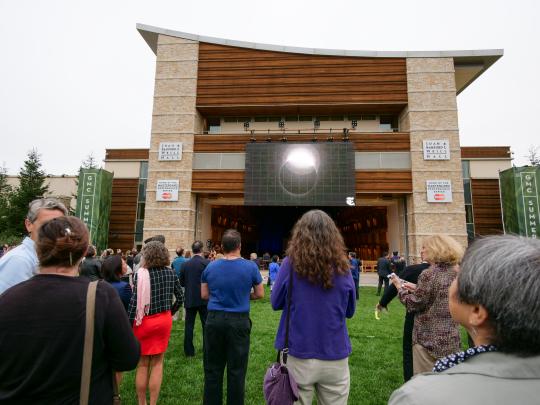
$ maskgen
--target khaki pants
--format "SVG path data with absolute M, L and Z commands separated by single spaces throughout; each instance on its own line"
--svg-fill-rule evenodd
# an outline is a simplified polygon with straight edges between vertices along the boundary
M 422 345 L 418 344 L 414 344 L 412 349 L 413 353 L 413 371 L 414 375 L 425 372 L 431 372 L 436 360 Z
M 287 366 L 298 385 L 300 399 L 294 404 L 305 405 L 311 405 L 315 392 L 318 405 L 347 405 L 350 385 L 350 378 L 348 362 L 348 358 L 334 361 L 329 361 L 314 359 L 301 359 L 288 355 Z

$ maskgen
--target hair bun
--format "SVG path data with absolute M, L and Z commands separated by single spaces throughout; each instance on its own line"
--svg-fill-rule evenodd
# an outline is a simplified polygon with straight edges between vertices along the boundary
M 51 220 L 42 225 L 39 231 L 36 248 L 41 266 L 48 266 L 71 267 L 81 259 L 86 252 L 88 245 L 88 231 L 85 224 L 79 218 L 73 217 L 59 217 Z

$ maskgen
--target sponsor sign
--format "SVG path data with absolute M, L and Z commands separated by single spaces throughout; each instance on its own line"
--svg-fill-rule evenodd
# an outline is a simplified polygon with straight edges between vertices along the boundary
M 158 180 L 156 188 L 156 201 L 178 201 L 179 181 L 177 180 Z
M 182 159 L 182 142 L 162 142 L 159 144 L 158 159 L 160 161 L 178 161 Z
M 77 206 L 75 215 L 83 221 L 87 226 L 91 243 L 95 245 L 100 250 L 108 247 L 108 235 L 110 212 L 112 197 L 112 174 L 102 169 L 81 169 L 78 181 Z
M 81 173 L 82 177 L 81 196 L 79 204 L 80 204 L 79 208 L 80 218 L 87 226 L 89 230 L 90 234 L 90 240 L 92 240 L 92 232 L 94 229 L 93 223 L 94 221 L 94 217 L 93 213 L 94 209 L 94 202 L 96 195 L 96 191 L 97 173 Z
M 423 143 L 424 160 L 450 160 L 450 153 L 449 140 L 445 139 L 440 140 L 424 140 Z
M 452 189 L 450 180 L 426 180 L 427 200 L 428 202 L 437 203 L 445 203 L 452 202 Z
M 525 232 L 526 236 L 535 239 L 539 237 L 540 223 L 539 224 L 540 216 L 540 205 L 538 199 L 538 186 L 536 172 L 520 172 L 523 203 L 524 208 L 523 215 L 524 213 Z

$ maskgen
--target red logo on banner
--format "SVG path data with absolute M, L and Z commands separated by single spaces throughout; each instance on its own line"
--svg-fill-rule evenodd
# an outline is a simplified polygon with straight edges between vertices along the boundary
M 172 197 L 172 193 L 168 192 L 163 192 L 162 195 L 162 199 L 171 199 Z
M 445 200 L 445 196 L 444 194 L 436 193 L 434 195 L 434 199 L 437 201 L 441 201 Z

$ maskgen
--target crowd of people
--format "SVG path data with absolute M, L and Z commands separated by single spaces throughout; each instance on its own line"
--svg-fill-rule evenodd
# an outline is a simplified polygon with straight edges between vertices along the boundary
M 104 251 L 99 258 L 90 243 L 87 228 L 80 219 L 68 216 L 64 205 L 53 199 L 41 199 L 31 202 L 25 224 L 29 236 L 0 258 L 0 403 L 69 403 L 112 404 L 122 380 L 122 372 L 136 368 L 135 386 L 139 404 L 157 404 L 174 316 L 185 306 L 184 356 L 195 357 L 193 334 L 198 313 L 203 333 L 204 404 L 221 404 L 223 400 L 223 377 L 226 369 L 226 403 L 243 405 L 251 335 L 250 301 L 265 297 L 261 267 L 267 268 L 271 307 L 282 312 L 274 343 L 297 386 L 297 403 L 348 404 L 350 386 L 349 357 L 353 349 L 348 333 L 346 319 L 354 316 L 359 295 L 360 262 L 352 251 L 348 255 L 343 237 L 331 218 L 321 210 L 307 211 L 294 225 L 284 258 L 264 254 L 262 260 L 242 258 L 241 234 L 233 228 L 224 232 L 220 245 L 206 251 L 201 241 L 194 241 L 189 252 L 179 247 L 171 263 L 163 235 L 147 239 L 141 251 Z M 389 404 L 512 403 L 537 403 L 540 371 L 540 241 L 514 236 L 494 236 L 476 240 L 466 251 L 452 238 L 441 234 L 425 237 L 421 251 L 422 263 L 408 266 L 396 252 L 378 259 L 379 291 L 387 283 L 375 310 L 383 311 L 396 296 L 406 308 L 403 336 L 403 363 L 405 384 L 391 395 Z M 471 343 L 467 351 L 461 351 L 459 324 L 467 330 Z M 91 329 L 93 334 L 90 353 L 84 347 Z M 85 376 L 84 363 L 90 355 L 91 373 Z M 92 285 L 95 289 L 95 305 L 90 297 Z

